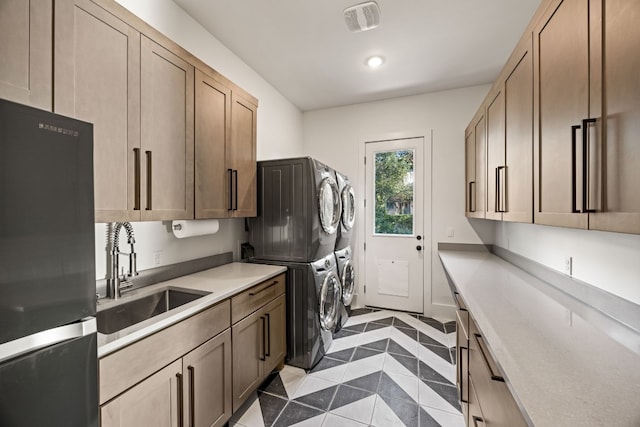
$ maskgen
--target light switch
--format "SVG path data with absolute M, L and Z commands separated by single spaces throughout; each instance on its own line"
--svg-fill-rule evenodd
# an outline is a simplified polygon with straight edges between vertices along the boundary
M 447 237 L 451 237 L 450 238 L 454 237 L 455 232 L 454 227 L 447 227 Z

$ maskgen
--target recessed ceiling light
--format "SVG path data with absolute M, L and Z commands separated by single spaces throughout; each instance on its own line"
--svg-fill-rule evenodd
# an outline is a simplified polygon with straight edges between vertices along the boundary
M 381 56 L 376 55 L 371 57 L 367 59 L 366 63 L 370 68 L 374 69 L 378 67 L 384 63 L 384 58 Z

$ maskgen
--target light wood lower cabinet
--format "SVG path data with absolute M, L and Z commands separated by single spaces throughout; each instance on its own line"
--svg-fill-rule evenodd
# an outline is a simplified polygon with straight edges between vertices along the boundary
M 274 368 L 283 363 L 286 352 L 285 335 L 286 329 L 285 300 L 284 289 L 285 279 L 283 274 L 276 278 L 255 286 L 232 299 L 232 315 L 234 322 L 232 328 L 233 356 L 233 410 L 236 411 L 248 397 Z M 242 313 L 241 318 L 237 313 Z

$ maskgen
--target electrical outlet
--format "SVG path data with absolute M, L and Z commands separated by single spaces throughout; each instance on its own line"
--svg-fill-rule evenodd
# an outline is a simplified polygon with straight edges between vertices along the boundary
M 569 275 L 570 277 L 572 274 L 572 257 L 570 256 L 566 256 L 565 259 L 564 268 L 565 274 Z
M 162 259 L 162 251 L 154 251 L 153 254 L 153 258 L 154 266 L 158 266 L 161 265 Z

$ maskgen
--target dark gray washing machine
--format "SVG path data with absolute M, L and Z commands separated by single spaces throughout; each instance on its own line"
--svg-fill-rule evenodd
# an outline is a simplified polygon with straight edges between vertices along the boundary
M 345 248 L 335 251 L 335 256 L 337 263 L 338 274 L 341 282 L 341 295 L 339 307 L 339 320 L 336 332 L 340 330 L 348 320 L 351 311 L 350 307 L 355 293 L 356 281 L 356 272 L 354 267 L 354 263 L 352 259 L 352 251 L 350 245 Z
M 283 266 L 287 267 L 286 279 L 287 353 L 286 364 L 306 369 L 311 369 L 317 364 L 327 351 L 332 342 L 333 333 L 339 321 L 342 292 L 335 256 L 333 252 L 324 258 L 310 263 L 302 263 L 294 262 L 252 259 L 251 262 Z
M 250 239 L 255 259 L 300 262 L 311 262 L 325 257 L 334 252 L 338 228 L 341 220 L 341 199 L 335 176 L 335 171 L 326 165 L 309 157 L 302 157 L 258 162 L 258 217 L 249 219 Z

